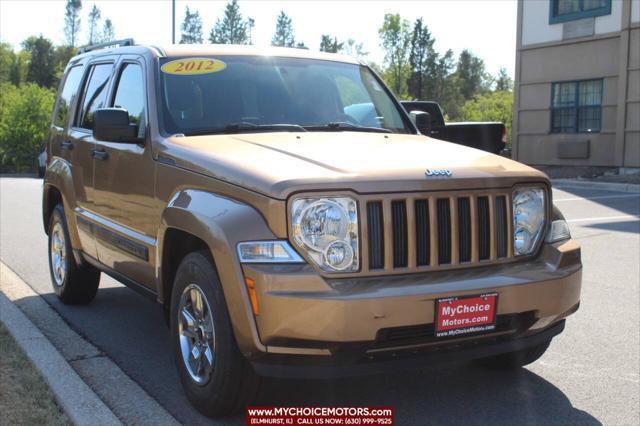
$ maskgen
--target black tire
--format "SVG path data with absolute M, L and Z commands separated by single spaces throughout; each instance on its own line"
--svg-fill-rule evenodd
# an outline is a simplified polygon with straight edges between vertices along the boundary
M 242 411 L 255 398 L 259 385 L 259 378 L 245 357 L 240 353 L 235 340 L 223 292 L 214 266 L 209 253 L 205 250 L 188 254 L 179 265 L 174 282 L 171 299 L 171 335 L 176 365 L 183 388 L 188 398 L 198 411 L 209 417 L 221 417 Z M 193 289 L 194 284 L 206 300 L 205 310 L 209 310 L 210 316 L 202 315 L 213 320 L 213 337 L 214 359 L 208 378 L 199 384 L 192 376 L 183 355 L 180 337 L 179 320 L 184 321 L 178 317 L 183 295 L 188 287 Z
M 478 363 L 490 369 L 503 370 L 516 369 L 532 363 L 540 358 L 546 351 L 552 341 L 550 339 L 542 343 L 522 350 L 498 355 L 491 357 L 477 360 Z
M 54 291 L 62 302 L 66 304 L 88 304 L 95 298 L 98 289 L 100 278 L 100 271 L 86 263 L 81 266 L 77 265 L 74 258 L 69 236 L 63 205 L 59 203 L 53 210 L 49 223 L 49 230 L 48 253 L 50 274 Z M 58 253 L 59 264 L 64 268 L 64 275 L 54 271 L 54 252 Z M 54 250 L 54 239 L 60 237 L 60 232 L 63 237 L 59 250 Z

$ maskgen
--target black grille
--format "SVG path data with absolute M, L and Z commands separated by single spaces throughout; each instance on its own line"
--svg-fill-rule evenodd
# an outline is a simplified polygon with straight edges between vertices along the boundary
M 507 256 L 507 214 L 506 197 L 502 196 L 496 197 L 496 234 L 497 256 L 499 258 L 503 258 Z
M 407 223 L 406 206 L 405 201 L 392 201 L 392 215 L 393 237 L 393 263 L 395 268 L 402 267 L 406 267 L 408 259 Z
M 485 260 L 490 258 L 490 236 L 491 228 L 490 219 L 489 202 L 488 197 L 480 197 L 477 199 L 478 231 L 478 242 L 479 260 Z
M 384 228 L 382 208 L 382 202 L 371 202 L 367 204 L 368 234 L 369 246 L 368 250 L 369 258 L 369 269 L 380 269 L 384 267 Z
M 450 202 L 448 198 L 446 199 L 437 199 L 438 225 L 438 260 L 439 264 L 449 264 L 451 261 L 451 229 L 450 206 Z
M 417 265 L 420 266 L 429 265 L 430 261 L 430 225 L 428 200 L 415 200 L 415 217 L 416 223 L 415 227 L 416 231 L 416 247 Z
M 471 231 L 471 219 L 470 202 L 469 198 L 458 198 L 458 234 L 459 258 L 460 262 L 469 262 L 471 259 L 471 240 L 472 236 Z

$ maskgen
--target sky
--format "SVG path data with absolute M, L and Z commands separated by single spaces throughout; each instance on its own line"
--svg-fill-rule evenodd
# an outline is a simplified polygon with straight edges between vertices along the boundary
M 465 47 L 484 59 L 487 71 L 495 75 L 503 66 L 512 77 L 515 69 L 516 28 L 516 0 L 452 0 L 392 1 L 294 1 L 238 0 L 242 14 L 255 20 L 252 37 L 256 45 L 269 45 L 275 29 L 276 16 L 282 10 L 292 18 L 296 39 L 303 42 L 312 49 L 318 49 L 322 33 L 336 36 L 339 41 L 351 38 L 363 43 L 369 59 L 377 63 L 383 63 L 384 53 L 379 44 L 378 31 L 386 13 L 397 13 L 412 23 L 421 16 L 436 40 L 435 49 L 441 52 L 451 49 L 457 54 Z M 134 38 L 135 42 L 162 45 L 171 43 L 171 0 L 83 0 L 82 19 L 80 41 L 87 42 L 87 15 L 94 3 L 102 11 L 102 19 L 109 18 L 113 22 L 117 38 Z M 41 34 L 60 45 L 64 40 L 63 32 L 65 0 L 0 0 L 0 40 L 19 48 L 22 41 L 29 36 Z M 202 0 L 176 0 L 176 42 L 180 39 L 179 33 L 186 6 L 193 10 L 198 10 L 203 20 L 203 31 L 206 39 L 217 18 L 222 15 L 226 1 Z

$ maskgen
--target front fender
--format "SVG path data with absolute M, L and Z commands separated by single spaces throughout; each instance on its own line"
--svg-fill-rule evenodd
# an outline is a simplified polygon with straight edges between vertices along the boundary
M 242 269 L 236 251 L 237 243 L 243 241 L 276 239 L 264 219 L 257 210 L 244 203 L 201 190 L 191 189 L 184 189 L 173 195 L 162 215 L 158 238 L 158 248 L 156 252 L 156 277 L 162 278 L 162 256 L 164 252 L 164 239 L 167 229 L 177 229 L 196 236 L 204 241 L 211 251 L 223 290 L 238 346 L 245 355 L 250 355 L 257 350 L 263 352 L 267 350 L 260 341 L 245 285 Z M 163 283 L 158 284 L 159 299 L 164 300 Z
M 73 249 L 81 249 L 81 243 L 76 224 L 76 220 L 74 210 L 77 203 L 71 165 L 65 160 L 56 156 L 49 164 L 45 172 L 43 183 L 42 216 L 45 233 L 48 233 L 48 225 L 52 207 L 50 201 L 51 191 L 54 187 L 60 194 L 64 207 L 68 230 Z

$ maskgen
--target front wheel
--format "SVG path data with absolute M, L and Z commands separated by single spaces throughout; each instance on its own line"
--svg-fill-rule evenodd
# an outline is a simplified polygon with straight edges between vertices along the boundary
M 237 347 L 223 293 L 214 266 L 207 251 L 201 251 L 187 255 L 180 264 L 177 271 L 171 298 L 171 331 L 176 364 L 180 379 L 188 399 L 202 414 L 212 417 L 228 415 L 243 409 L 250 403 L 257 391 L 259 380 L 249 363 L 242 355 Z
M 546 351 L 551 343 L 551 338 L 535 346 L 513 352 L 511 352 L 477 360 L 478 363 L 490 369 L 499 369 L 503 370 L 519 368 L 532 363 L 540 358 Z
M 92 301 L 96 295 L 99 286 L 100 276 L 100 271 L 87 263 L 81 266 L 76 263 L 73 254 L 63 206 L 59 204 L 54 209 L 51 216 L 49 226 L 49 242 L 48 246 L 50 274 L 54 290 L 61 301 L 66 304 L 86 304 Z

